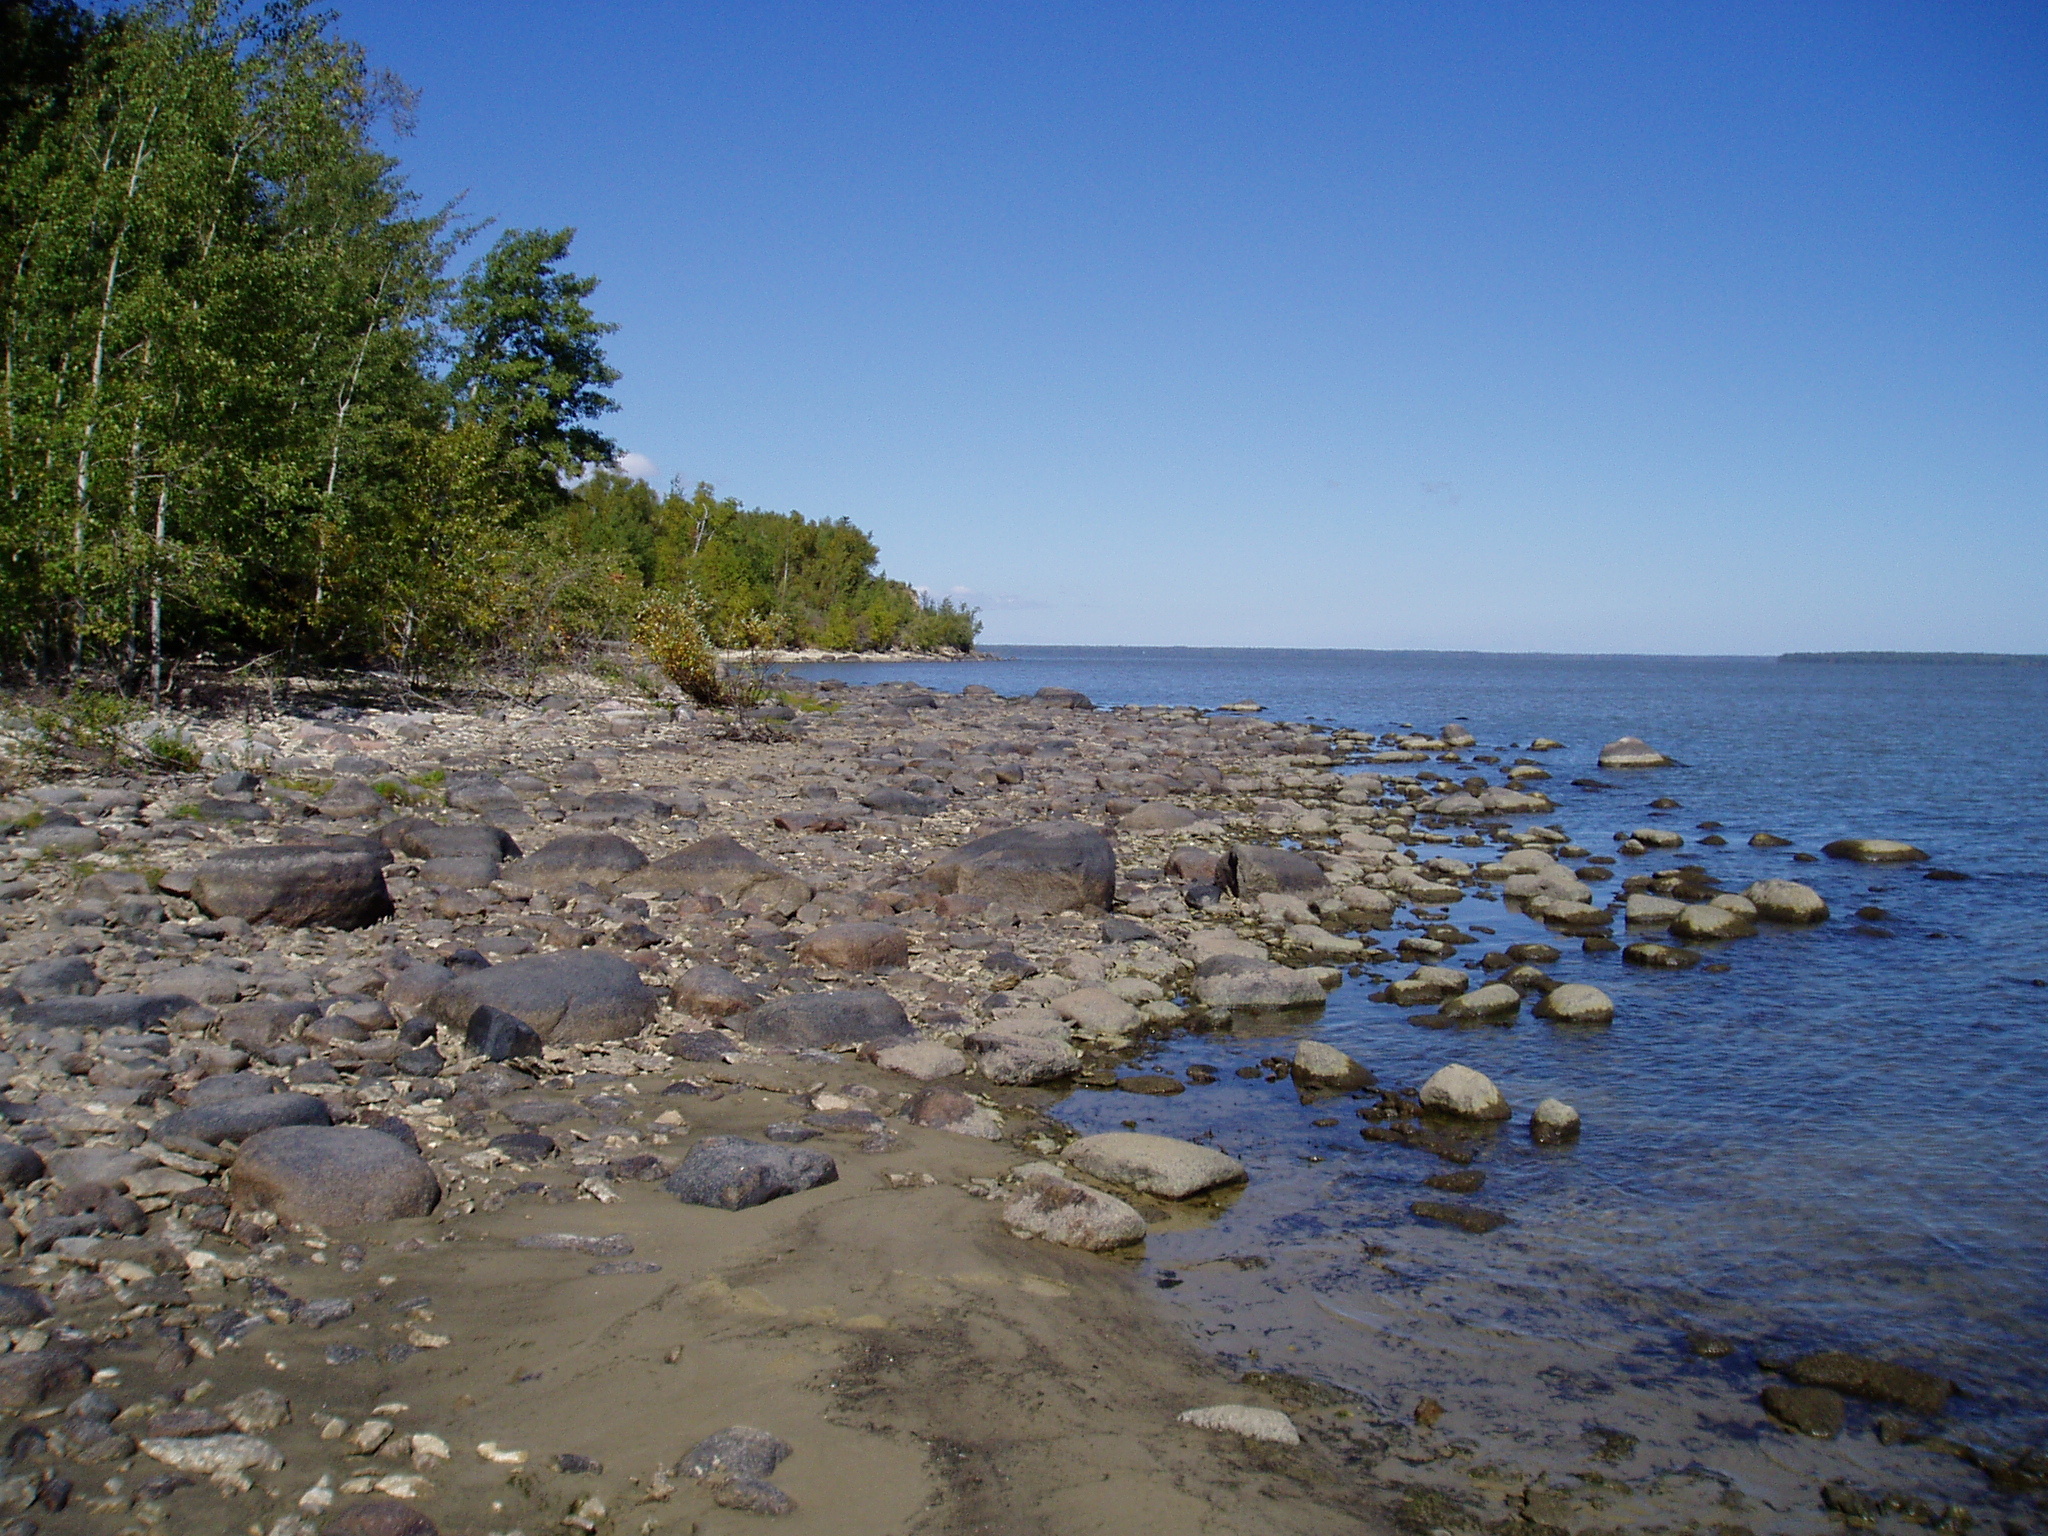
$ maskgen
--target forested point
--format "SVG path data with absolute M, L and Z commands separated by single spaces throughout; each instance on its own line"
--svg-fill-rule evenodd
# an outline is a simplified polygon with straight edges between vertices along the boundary
M 487 226 L 419 203 L 376 135 L 406 128 L 410 95 L 305 4 L 165 3 L 88 9 L 58 0 L 0 0 L 0 672 L 19 679 L 92 678 L 159 692 L 181 667 L 382 668 L 418 679 L 507 662 L 530 664 L 650 632 L 695 653 L 704 646 L 971 649 L 977 616 L 878 574 L 874 542 L 848 523 L 743 508 L 704 485 L 660 493 L 609 468 L 620 450 L 596 425 L 614 407 L 592 279 L 565 269 L 574 230 L 509 230 L 462 263 Z

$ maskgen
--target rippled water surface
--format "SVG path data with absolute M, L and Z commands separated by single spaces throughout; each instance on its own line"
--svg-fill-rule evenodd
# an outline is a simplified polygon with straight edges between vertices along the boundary
M 2048 735 L 2048 667 L 1816 666 L 1737 658 L 1567 658 L 1401 653 L 1026 648 L 985 664 L 820 666 L 804 670 L 866 682 L 905 676 L 951 691 L 975 681 L 1015 694 L 1050 682 L 1081 688 L 1101 704 L 1219 704 L 1250 696 L 1275 716 L 1381 729 L 1466 721 L 1487 750 L 1553 735 L 1569 748 L 1543 756 L 1564 828 L 1596 853 L 1620 830 L 1661 823 L 1687 834 L 1687 849 L 1624 864 L 1704 863 L 1730 890 L 1772 873 L 1808 880 L 1832 903 L 1832 922 L 1726 945 L 1727 974 L 1640 972 L 1566 942 L 1554 976 L 1599 984 L 1619 1005 L 1612 1029 L 1568 1032 L 1525 1017 L 1515 1028 L 1421 1029 L 1350 981 L 1307 1028 L 1350 1051 L 1390 1083 L 1415 1083 L 1450 1059 L 1491 1074 L 1520 1110 L 1553 1093 L 1580 1108 L 1588 1130 L 1574 1149 L 1534 1150 L 1515 1123 L 1485 1155 L 1486 1203 L 1515 1223 L 1484 1240 L 1419 1226 L 1406 1212 L 1433 1160 L 1360 1140 L 1350 1104 L 1305 1108 L 1287 1085 L 1235 1078 L 1164 1100 L 1081 1092 L 1062 1111 L 1077 1128 L 1213 1132 L 1254 1169 L 1249 1191 L 1212 1227 L 1155 1239 L 1148 1259 L 1227 1351 L 1286 1349 L 1330 1375 L 1368 1364 L 1348 1340 L 1429 1332 L 1440 1349 L 1565 1340 L 1641 1371 L 1683 1371 L 1667 1344 L 1677 1322 L 1715 1325 L 1750 1341 L 1856 1348 L 1938 1366 L 1967 1387 L 1961 1414 L 2003 1439 L 2040 1434 L 2048 1374 L 2048 841 L 2039 805 Z M 1930 882 L 1920 866 L 1792 865 L 1790 852 L 1745 846 L 1761 828 L 1809 849 L 1844 834 L 1904 838 L 1970 880 Z M 1287 1041 L 1207 1034 L 1162 1047 L 1162 1068 L 1204 1060 L 1229 1069 L 1288 1049 Z M 1642 735 L 1686 766 L 1646 773 L 1597 772 L 1598 745 L 1621 734 Z M 1496 929 L 1488 948 L 1544 934 L 1497 903 L 1467 897 L 1451 920 Z M 1732 847 L 1698 847 L 1700 820 L 1723 821 Z M 1618 786 L 1604 793 L 1568 787 L 1582 775 Z M 1658 795 L 1677 797 L 1683 810 L 1651 812 Z

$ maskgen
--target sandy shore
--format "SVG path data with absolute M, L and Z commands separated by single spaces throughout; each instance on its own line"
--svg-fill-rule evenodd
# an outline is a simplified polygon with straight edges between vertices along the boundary
M 8 1119 L 46 1166 L 7 1194 L 19 1251 L 2 1279 L 23 1289 L 0 1379 L 20 1424 L 0 1499 L 47 1531 L 714 1532 L 1194 1532 L 1637 1528 L 1824 1530 L 1825 1457 L 1764 1421 L 1748 1386 L 1673 1411 L 1741 1414 L 1803 1503 L 1797 1514 L 1730 1502 L 1727 1481 L 1575 1452 L 1568 1499 L 1549 1451 L 1514 1462 L 1513 1426 L 1468 1444 L 1400 1382 L 1374 1394 L 1221 1367 L 1140 1273 L 1135 1245 L 1096 1253 L 1018 1235 L 1019 1168 L 1063 1157 L 1069 1134 L 1043 1113 L 1072 1083 L 1178 1093 L 1123 1064 L 1148 1035 L 1231 1025 L 1227 999 L 1323 989 L 1390 962 L 1396 912 L 1431 920 L 1482 876 L 1443 845 L 1544 850 L 1565 840 L 1522 819 L 1550 808 L 1526 772 L 1486 789 L 1409 777 L 1458 754 L 1441 739 L 1375 740 L 1196 710 L 1094 711 L 1076 696 L 821 687 L 793 722 L 688 720 L 588 689 L 545 710 L 384 712 L 305 705 L 275 717 L 167 720 L 211 760 L 189 776 L 36 777 L 0 806 L 17 828 L 0 852 Z M 439 1194 L 431 1213 L 326 1231 L 284 1212 L 232 1165 L 258 1137 L 173 1135 L 174 1121 L 247 1086 L 308 1096 L 322 1117 L 415 1144 Z M 497 1066 L 468 1051 L 433 989 L 566 953 L 616 957 L 646 1015 Z M 210 917 L 188 897 L 227 850 L 323 839 L 342 854 L 375 837 L 393 913 L 349 929 Z M 1115 916 L 944 887 L 932 860 L 995 829 L 1068 821 L 1114 833 Z M 915 1077 L 851 1053 L 779 1046 L 756 1024 L 783 1001 L 863 990 L 887 994 L 926 1053 Z M 709 1137 L 828 1155 L 834 1179 L 744 1210 L 686 1203 L 663 1181 Z M 745 1486 L 689 1476 L 690 1448 L 735 1424 L 764 1428 L 793 1448 L 771 1477 L 789 1513 L 755 1513 Z M 1073 1186 L 1154 1234 L 1205 1230 L 1234 1191 L 1169 1200 L 1062 1165 Z M 506 829 L 528 856 L 557 844 L 585 861 L 429 859 L 411 820 Z M 1284 1412 L 1294 1445 L 1179 1423 L 1183 1411 L 1222 1403 Z M 1599 935 L 1606 921 L 1563 873 L 1521 896 L 1565 934 Z M 178 1001 L 142 1030 L 67 1027 L 65 1009 L 166 995 Z M 656 880 L 665 858 L 713 847 L 724 862 L 702 879 Z M 215 1478 L 189 1464 L 202 1442 L 246 1463 Z M 714 970 L 759 1009 L 704 1002 Z M 1456 1133 L 1401 1111 L 1388 1124 L 1427 1139 Z M 1333 776 L 1344 757 L 1376 761 L 1383 778 Z M 1400 949 L 1430 959 L 1420 920 Z M 1282 837 L 1309 851 L 1261 864 Z

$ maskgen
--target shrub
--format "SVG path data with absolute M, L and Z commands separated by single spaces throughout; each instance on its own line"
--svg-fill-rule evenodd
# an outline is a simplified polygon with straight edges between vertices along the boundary
M 168 730 L 158 730 L 150 735 L 144 745 L 145 754 L 157 766 L 188 772 L 196 770 L 201 766 L 201 754 L 193 743 Z
M 658 668 L 691 700 L 707 706 L 722 706 L 733 702 L 733 693 L 719 671 L 717 659 L 706 630 L 703 600 L 692 587 L 652 594 L 642 605 L 635 631 L 636 642 Z

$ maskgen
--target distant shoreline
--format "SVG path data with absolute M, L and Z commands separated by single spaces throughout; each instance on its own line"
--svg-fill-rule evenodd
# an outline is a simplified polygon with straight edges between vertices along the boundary
M 1993 653 L 1880 651 L 1851 651 L 1845 652 L 1786 653 L 1777 658 L 1782 663 L 1852 665 L 1957 665 L 2048 666 L 2048 656 L 2023 654 Z

